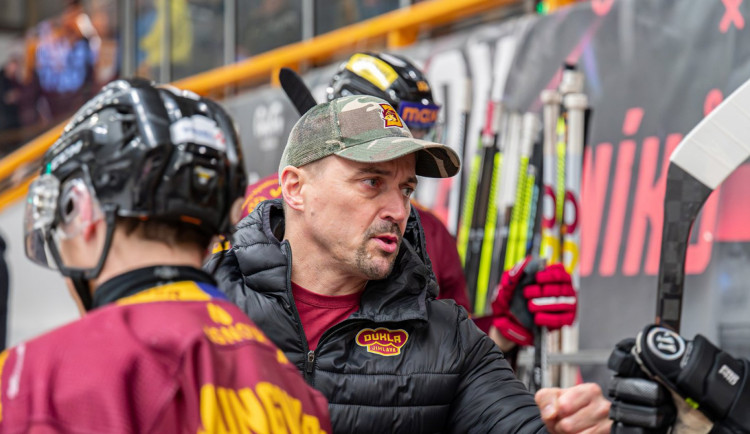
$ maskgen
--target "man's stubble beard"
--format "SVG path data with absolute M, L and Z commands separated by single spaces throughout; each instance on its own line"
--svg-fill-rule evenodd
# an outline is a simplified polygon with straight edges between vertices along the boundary
M 381 280 L 386 278 L 392 271 L 395 264 L 395 260 L 398 255 L 402 239 L 402 235 L 398 225 L 394 223 L 382 222 L 381 224 L 377 224 L 372 227 L 365 233 L 364 240 L 355 253 L 355 262 L 357 269 L 365 275 L 368 280 Z M 368 252 L 367 247 L 369 242 L 374 234 L 383 234 L 388 233 L 397 236 L 397 249 L 392 253 L 388 254 L 384 254 L 380 252 L 374 254 L 378 256 L 389 260 L 386 271 L 377 266 Z

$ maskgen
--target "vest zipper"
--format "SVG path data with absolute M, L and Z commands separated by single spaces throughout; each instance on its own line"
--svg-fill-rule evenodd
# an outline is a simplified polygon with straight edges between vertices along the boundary
M 314 373 L 313 372 L 315 359 L 315 351 L 310 350 L 307 354 L 307 357 L 305 365 L 306 367 L 306 372 L 310 374 Z
M 303 375 L 306 382 L 310 385 L 314 387 L 314 380 L 313 376 L 315 355 L 314 351 L 309 350 L 309 346 L 293 296 L 291 286 L 291 275 L 292 253 L 288 243 L 285 249 L 282 243 L 282 251 L 286 251 L 287 261 L 287 268 L 286 285 L 287 299 L 296 323 L 299 327 L 299 336 L 303 349 L 303 355 L 306 352 Z

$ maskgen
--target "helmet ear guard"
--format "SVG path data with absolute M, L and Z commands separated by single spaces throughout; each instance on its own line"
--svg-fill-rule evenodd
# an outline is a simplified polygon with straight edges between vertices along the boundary
M 103 219 L 103 213 L 95 196 L 91 190 L 81 178 L 74 178 L 67 181 L 63 184 L 58 202 L 59 206 L 60 220 L 56 230 L 60 239 L 69 239 L 82 235 L 85 239 L 89 239 L 94 229 L 95 224 Z

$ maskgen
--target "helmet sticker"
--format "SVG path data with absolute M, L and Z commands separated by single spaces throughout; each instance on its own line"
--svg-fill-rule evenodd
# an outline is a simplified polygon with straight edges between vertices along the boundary
M 193 143 L 210 147 L 222 151 L 226 151 L 226 141 L 223 134 L 216 123 L 216 122 L 202 115 L 195 115 L 179 119 L 170 126 L 170 133 L 173 144 Z
M 379 59 L 372 56 L 360 53 L 352 56 L 346 65 L 346 69 L 349 70 L 365 79 L 382 90 L 386 90 L 398 77 L 398 73 L 387 63 Z
M 83 147 L 83 140 L 77 140 L 77 141 L 61 150 L 49 163 L 46 169 L 48 173 L 53 172 L 59 167 L 66 162 L 79 153 Z
M 422 92 L 426 92 L 430 91 L 430 87 L 427 83 L 426 81 L 421 80 L 417 82 L 417 87 L 418 91 Z
M 160 88 L 167 90 L 173 93 L 174 95 L 182 97 L 191 99 L 195 101 L 200 101 L 201 97 L 196 93 L 189 90 L 184 89 L 180 89 L 172 85 L 168 84 L 160 85 Z
M 396 111 L 390 104 L 379 104 L 382 108 L 381 117 L 383 118 L 385 127 L 396 127 L 403 128 L 403 124 Z
M 428 105 L 406 101 L 402 101 L 399 107 L 399 114 L 400 116 L 410 129 L 415 128 L 429 129 L 436 123 L 440 109 L 440 106 L 436 105 Z

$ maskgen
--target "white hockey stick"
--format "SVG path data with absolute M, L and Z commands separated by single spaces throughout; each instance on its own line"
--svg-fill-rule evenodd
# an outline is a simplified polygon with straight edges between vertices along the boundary
M 685 261 L 691 226 L 709 195 L 738 167 L 750 156 L 750 79 L 731 94 L 687 134 L 672 154 L 667 174 L 660 264 L 658 285 L 656 322 L 679 332 L 685 272 Z

